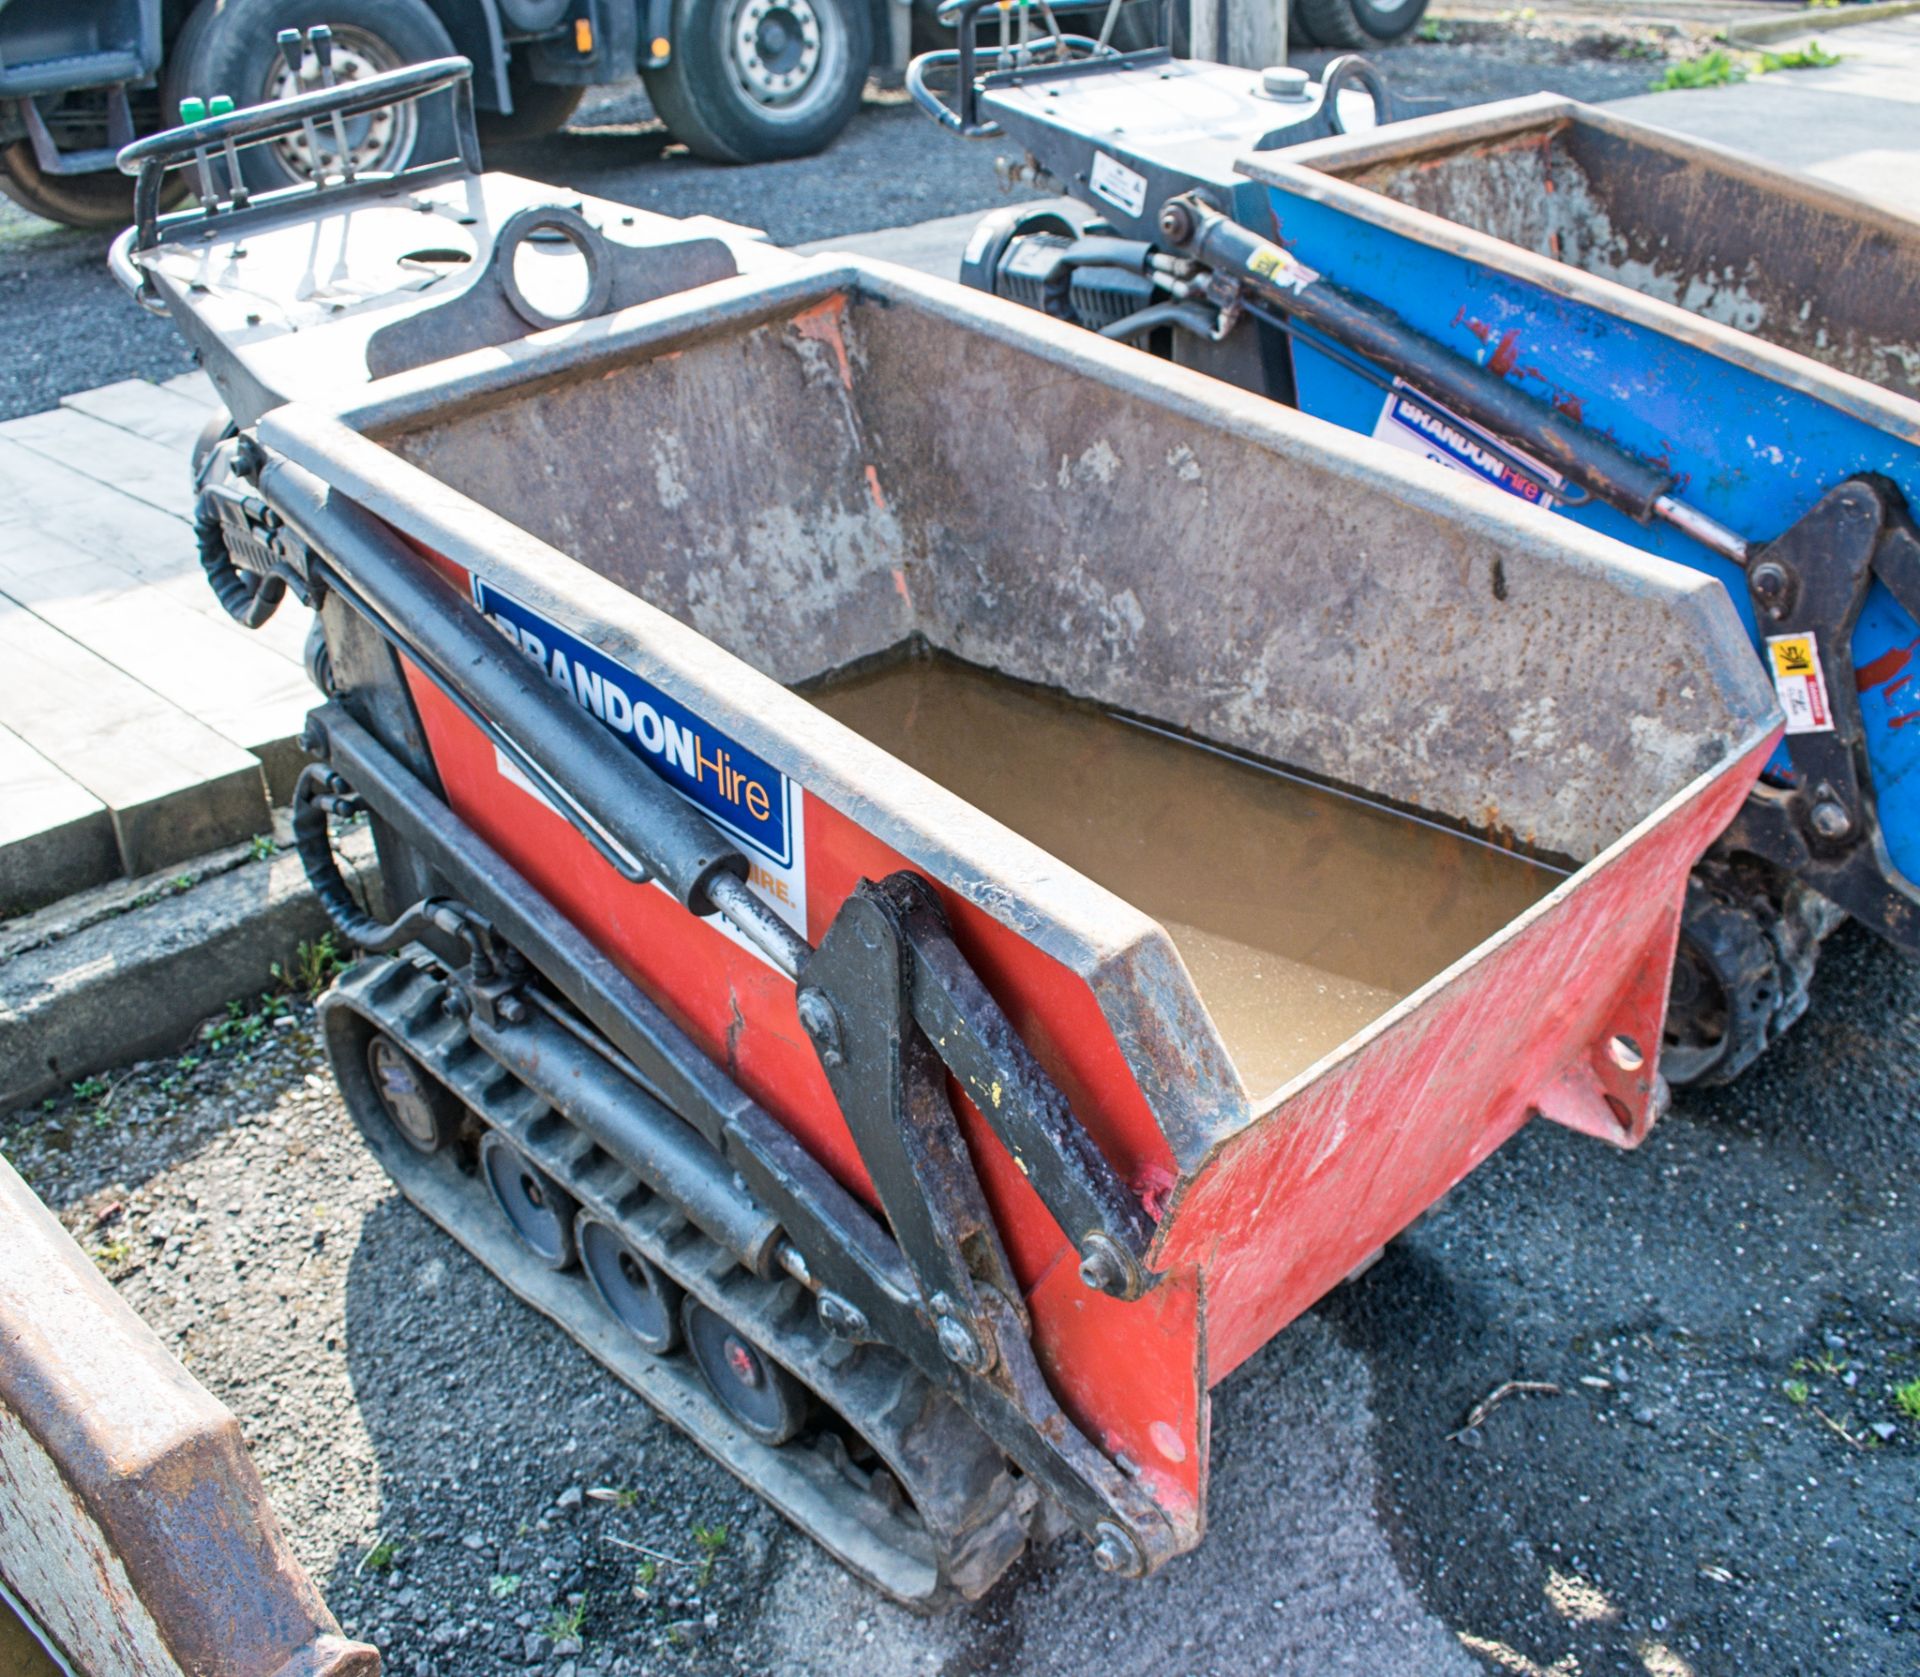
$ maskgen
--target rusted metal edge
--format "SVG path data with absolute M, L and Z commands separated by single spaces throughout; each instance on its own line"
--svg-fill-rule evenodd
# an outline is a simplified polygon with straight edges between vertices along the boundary
M 6 1162 L 0 1159 L 0 1223 L 8 1232 L 0 1275 L 0 1572 L 70 1659 L 82 1670 L 223 1677 L 377 1677 L 381 1658 L 371 1646 L 347 1640 L 285 1540 L 232 1413 L 200 1387 L 118 1295 Z
M 1442 113 L 1345 138 L 1308 143 L 1279 158 L 1248 157 L 1235 164 L 1240 173 L 1423 244 L 1527 281 L 1543 290 L 1686 343 L 1920 445 L 1920 401 L 1898 395 L 1857 376 L 1823 366 L 1804 355 L 1385 196 L 1345 179 L 1343 175 L 1397 160 L 1413 160 L 1483 142 L 1538 132 L 1542 137 L 1573 123 L 1742 179 L 1775 194 L 1843 210 L 1904 243 L 1920 242 L 1920 222 L 1887 205 L 1798 172 L 1764 164 L 1720 145 L 1682 135 L 1554 95 L 1536 95 L 1471 109 L 1462 115 Z

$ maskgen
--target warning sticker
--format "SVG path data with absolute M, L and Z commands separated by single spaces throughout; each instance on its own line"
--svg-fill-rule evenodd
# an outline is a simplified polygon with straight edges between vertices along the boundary
M 1432 398 L 1397 383 L 1388 395 L 1372 434 L 1375 439 L 1467 475 L 1515 497 L 1549 509 L 1556 504 L 1548 489 L 1559 489 L 1565 482 L 1562 476 L 1524 452 L 1507 445 L 1495 446 L 1486 433 Z
M 1148 185 L 1146 178 L 1103 151 L 1095 150 L 1090 173 L 1090 184 L 1094 193 L 1133 217 L 1139 217 L 1145 210 Z
M 1299 292 L 1319 278 L 1318 272 L 1309 268 L 1279 246 L 1265 243 L 1248 261 L 1248 269 L 1275 289 Z
M 1777 694 L 1786 718 L 1786 733 L 1790 735 L 1833 731 L 1834 724 L 1815 634 L 1811 631 L 1768 637 L 1766 642 Z

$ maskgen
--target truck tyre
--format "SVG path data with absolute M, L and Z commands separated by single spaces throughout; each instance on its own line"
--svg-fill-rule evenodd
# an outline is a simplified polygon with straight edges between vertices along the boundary
M 649 98 L 671 134 L 699 155 L 719 162 L 746 163 L 804 156 L 823 150 L 844 128 L 858 108 L 872 56 L 872 20 L 866 0 L 676 0 L 673 56 L 664 68 L 644 73 Z
M 563 128 L 581 102 L 587 89 L 584 85 L 547 83 L 534 80 L 520 57 L 514 57 L 508 63 L 508 83 L 513 106 L 512 112 L 485 111 L 477 113 L 477 126 L 482 143 L 489 146 L 521 143 L 547 136 Z
M 133 180 L 113 169 L 74 175 L 49 174 L 41 170 L 30 142 L 23 139 L 0 148 L 0 191 L 36 216 L 71 227 L 91 229 L 124 227 L 133 220 Z
M 356 80 L 412 63 L 454 55 L 451 39 L 425 0 L 202 0 L 178 36 L 165 74 L 164 107 L 175 121 L 183 98 L 228 95 L 242 108 L 280 98 L 295 90 L 275 43 L 278 30 L 328 24 L 334 33 L 334 71 L 341 81 Z M 397 173 L 415 161 L 439 161 L 458 153 L 449 99 L 436 95 L 411 105 L 350 120 L 346 126 L 356 166 L 365 173 Z M 313 162 L 306 138 L 298 134 L 243 150 L 241 167 L 251 190 L 266 191 L 309 180 Z M 325 145 L 331 130 L 322 124 Z M 303 90 L 319 85 L 309 78 Z
M 1394 42 L 1410 34 L 1426 11 L 1427 0 L 1294 0 L 1288 16 L 1289 28 L 1300 46 L 1364 49 Z

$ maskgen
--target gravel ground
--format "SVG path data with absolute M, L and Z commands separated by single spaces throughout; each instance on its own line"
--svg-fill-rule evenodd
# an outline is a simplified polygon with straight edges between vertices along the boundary
M 1920 974 L 1850 930 L 1829 949 L 1811 1018 L 1736 1089 L 1681 1100 L 1639 1153 L 1626 1156 L 1542 1122 L 1520 1135 L 1363 1278 L 1289 1329 L 1216 1392 L 1212 1526 L 1203 1549 L 1144 1587 L 1103 1579 L 1074 1544 L 1027 1559 L 984 1605 L 934 1621 L 914 1620 L 859 1587 L 485 1274 L 390 1189 L 338 1106 L 304 1002 L 221 1022 L 192 1056 L 148 1065 L 0 1127 L 0 1146 L 146 1318 L 241 1419 L 277 1509 L 347 1630 L 378 1643 L 400 1674 L 756 1671 L 811 1677 L 1084 1673 L 1530 1674 L 1909 1673 L 1920 1667 L 1920 1425 L 1893 1394 L 1920 1375 L 1920 1219 L 1914 1196 Z M 1558 1389 L 1510 1396 L 1464 1431 L 1474 1406 L 1513 1379 Z
M 1522 1133 L 1368 1274 L 1287 1331 L 1216 1392 L 1212 1532 L 1201 1551 L 1144 1587 L 1104 1580 L 1074 1545 L 1028 1559 L 985 1605 L 928 1623 L 868 1595 L 488 1277 L 390 1189 L 339 1109 L 304 1002 L 222 1021 L 198 1050 L 0 1124 L 0 1146 L 200 1379 L 239 1413 L 279 1512 L 347 1630 L 377 1642 L 401 1674 L 777 1671 L 803 1677 L 1083 1673 L 1535 1674 L 1910 1673 L 1920 1669 L 1920 1424 L 1892 1396 L 1920 1373 L 1920 1217 L 1914 1209 L 1920 974 L 1849 931 L 1828 952 L 1811 1019 L 1736 1089 L 1683 1099 L 1640 1152 L 1624 1156 L 1543 1123 Z M 598 97 L 579 131 L 498 156 L 499 165 L 672 212 L 713 211 L 795 242 L 992 205 L 992 147 L 961 147 L 882 94 L 826 158 L 743 172 L 675 156 L 631 89 Z M 71 389 L 187 365 L 170 327 L 135 310 L 104 276 L 103 244 L 0 209 L 0 415 L 37 410 Z M 1549 87 L 1593 99 L 1638 92 L 1685 37 L 1589 17 L 1579 23 L 1454 24 L 1455 39 L 1384 54 L 1396 83 L 1460 103 Z M 1515 1379 L 1556 1389 L 1511 1395 L 1464 1431 L 1475 1405 Z
M 707 164 L 670 143 L 636 83 L 594 93 L 567 132 L 544 141 L 490 151 L 490 165 L 671 214 L 710 213 L 764 229 L 776 242 L 798 243 L 992 207 L 1003 200 L 993 172 L 995 145 L 958 143 L 910 107 L 903 94 L 871 87 L 865 108 L 841 140 L 823 156 L 744 170 Z M 165 378 L 190 369 L 189 352 L 168 323 L 136 308 L 106 273 L 107 236 L 53 227 L 0 198 L 0 337 L 11 349 L 0 361 L 0 419 L 44 410 L 68 393 L 129 377 Z M 1694 51 L 1692 40 L 1676 28 L 1583 15 L 1575 19 L 1468 19 L 1445 27 L 1449 40 L 1410 44 L 1376 55 L 1397 88 L 1459 105 L 1548 89 L 1598 101 L 1642 92 L 1669 55 Z M 1303 52 L 1295 61 L 1316 69 L 1334 55 Z

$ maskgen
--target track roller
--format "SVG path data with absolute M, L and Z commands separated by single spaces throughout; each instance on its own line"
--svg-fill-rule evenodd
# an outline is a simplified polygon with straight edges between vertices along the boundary
M 520 1240 L 549 1268 L 560 1271 L 570 1268 L 576 1258 L 573 1228 L 577 1207 L 571 1196 L 498 1131 L 489 1129 L 480 1142 L 481 1171 L 495 1200 Z
M 688 1349 L 710 1389 L 737 1422 L 762 1443 L 778 1446 L 796 1437 L 807 1417 L 809 1402 L 805 1388 L 722 1317 L 692 1297 L 684 1302 L 682 1317 Z
M 632 1248 L 611 1225 L 583 1212 L 576 1221 L 576 1241 L 583 1269 L 601 1300 L 644 1350 L 657 1357 L 669 1354 L 679 1345 L 682 1289 L 652 1262 Z
M 394 1130 L 415 1150 L 426 1155 L 436 1153 L 457 1135 L 463 1116 L 460 1104 L 438 1079 L 426 1074 L 411 1057 L 384 1033 L 373 1033 L 367 1041 L 366 1062 L 374 1094 Z

